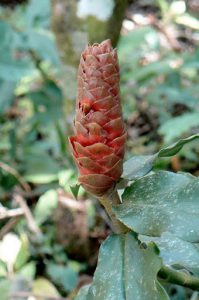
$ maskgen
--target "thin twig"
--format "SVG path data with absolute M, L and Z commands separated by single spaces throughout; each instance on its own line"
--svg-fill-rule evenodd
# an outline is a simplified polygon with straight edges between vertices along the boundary
M 23 189 L 27 192 L 29 192 L 31 189 L 29 185 L 18 172 L 18 171 L 11 167 L 5 163 L 1 161 L 0 162 L 0 168 L 14 176 L 18 181 Z
M 11 209 L 9 210 L 0 208 L 0 220 L 8 218 L 16 217 L 20 216 L 24 214 L 24 212 L 22 208 Z
M 30 230 L 31 231 L 35 234 L 41 234 L 41 232 L 38 226 L 35 221 L 33 216 L 25 200 L 19 193 L 15 192 L 13 195 L 13 197 L 15 200 L 19 205 L 22 209 L 26 218 L 28 226 Z
M 157 22 L 152 24 L 156 29 L 164 35 L 167 40 L 167 41 L 171 47 L 175 52 L 178 52 L 182 51 L 182 48 L 180 44 L 176 38 L 172 35 L 164 25 L 157 21 Z
M 33 190 L 27 191 L 20 189 L 20 192 L 19 192 L 21 196 L 27 199 L 30 199 L 35 198 L 41 196 L 43 192 L 40 190 Z M 0 195 L 0 202 L 5 201 L 9 198 L 12 197 L 12 192 L 7 192 L 5 193 Z
M 19 298 L 25 298 L 23 299 L 27 298 L 32 297 L 36 299 L 40 299 L 53 300 L 70 300 L 72 299 L 62 297 L 50 296 L 46 295 L 34 294 L 30 292 L 20 291 L 22 292 L 16 292 L 9 295 L 10 300 L 11 299 L 14 298 L 12 299 Z
M 86 207 L 85 203 L 76 201 L 70 198 L 64 196 L 60 196 L 58 201 L 59 201 L 60 204 L 66 208 L 77 211 L 80 211 L 85 212 L 86 208 Z
M 2 228 L 0 232 L 0 240 L 9 232 L 11 231 L 14 226 L 15 226 L 18 221 L 19 221 L 20 217 L 19 216 L 17 217 L 11 218 Z
M 165 36 L 166 39 L 171 48 L 176 52 L 178 52 L 182 51 L 182 48 L 179 42 L 175 36 L 173 35 L 175 34 L 170 33 L 168 29 L 165 24 L 159 21 L 156 17 L 152 16 L 150 16 L 150 20 L 149 24 L 150 24 L 161 33 Z

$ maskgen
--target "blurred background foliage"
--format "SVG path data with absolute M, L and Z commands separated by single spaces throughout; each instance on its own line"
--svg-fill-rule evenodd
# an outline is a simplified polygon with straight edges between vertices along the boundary
M 74 199 L 79 187 L 76 185 L 77 175 L 67 142 L 67 136 L 71 134 L 74 114 L 76 89 L 76 70 L 80 54 L 88 41 L 97 42 L 110 37 L 118 49 L 121 71 L 121 92 L 124 116 L 128 132 L 126 159 L 135 154 L 149 154 L 157 152 L 162 145 L 169 144 L 180 138 L 199 132 L 199 45 L 199 4 L 197 0 L 177 1 L 155 0 L 125 1 L 117 0 L 90 1 L 48 0 L 10 1 L 0 0 L 0 202 L 0 284 L 1 300 L 14 299 L 73 299 L 79 287 L 91 281 L 96 264 L 99 245 L 111 231 L 111 225 L 105 213 L 94 199 L 80 188 L 78 202 Z M 172 161 L 165 159 L 158 162 L 156 168 L 187 171 L 195 175 L 199 175 L 199 145 L 196 141 L 186 146 Z M 198 294 L 175 286 L 167 286 L 172 300 L 199 299 Z

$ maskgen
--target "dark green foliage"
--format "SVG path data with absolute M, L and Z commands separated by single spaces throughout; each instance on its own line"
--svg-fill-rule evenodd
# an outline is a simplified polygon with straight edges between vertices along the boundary
M 129 1 L 134 3 L 128 9 L 128 17 L 132 30 L 124 26 L 117 46 L 120 60 L 122 104 L 128 135 L 126 158 L 124 165 L 123 180 L 117 185 L 126 188 L 121 192 L 123 204 L 113 208 L 119 220 L 135 232 L 122 235 L 112 235 L 106 239 L 110 231 L 110 222 L 100 206 L 77 184 L 77 172 L 73 164 L 67 138 L 72 133 L 76 88 L 75 75 L 76 71 L 69 62 L 63 66 L 60 58 L 67 60 L 64 53 L 58 52 L 51 27 L 51 0 L 37 0 L 19 1 L 0 1 L 0 217 L 8 210 L 18 209 L 19 205 L 14 197 L 16 192 L 22 195 L 30 210 L 36 225 L 39 229 L 39 235 L 32 232 L 26 217 L 14 218 L 8 234 L 4 232 L 11 219 L 0 219 L 0 300 L 7 300 L 10 294 L 20 292 L 43 295 L 56 298 L 67 297 L 74 299 L 81 285 L 88 284 L 78 293 L 77 300 L 168 299 L 167 292 L 171 300 L 198 300 L 198 293 L 176 285 L 164 284 L 158 276 L 159 269 L 165 265 L 195 276 L 199 277 L 199 212 L 198 196 L 199 144 L 199 83 L 198 79 L 199 55 L 197 31 L 199 27 L 195 9 L 191 9 L 194 1 L 187 1 L 184 13 L 172 8 L 176 1 Z M 110 33 L 117 41 L 120 24 L 126 1 L 115 1 L 121 5 L 114 8 L 118 17 L 118 25 L 114 26 L 115 17 L 109 21 L 112 27 Z M 170 44 L 158 25 L 162 25 L 164 29 L 170 28 L 180 46 L 178 50 Z M 89 16 L 93 41 L 101 21 L 95 23 L 95 17 Z M 101 243 L 98 265 L 92 283 L 90 278 L 94 273 L 97 262 L 97 253 Z M 148 22 L 148 11 L 156 19 Z M 81 49 L 73 49 L 76 58 Z M 80 30 L 74 37 L 82 36 Z

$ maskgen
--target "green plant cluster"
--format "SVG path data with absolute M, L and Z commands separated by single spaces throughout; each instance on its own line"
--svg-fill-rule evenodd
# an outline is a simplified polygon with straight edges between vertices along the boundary
M 199 49 L 194 41 L 190 46 L 189 42 L 196 39 L 199 26 L 196 15 L 186 10 L 176 15 L 173 3 L 185 1 L 170 1 L 159 0 L 152 3 L 159 12 L 159 19 L 164 27 L 170 26 L 178 32 L 183 32 L 187 29 L 190 34 L 190 41 L 182 45 L 181 51 L 162 45 L 162 33 L 152 24 L 137 26 L 131 31 L 121 35 L 118 49 L 121 71 L 121 89 L 124 116 L 129 135 L 123 179 L 118 185 L 123 186 L 126 182 L 131 181 L 125 189 L 121 191 L 123 203 L 113 208 L 116 217 L 132 231 L 121 235 L 111 235 L 101 246 L 98 265 L 92 284 L 81 289 L 77 299 L 137 299 L 168 299 L 167 292 L 172 300 L 195 300 L 199 297 L 197 292 L 163 282 L 158 275 L 163 265 L 196 277 L 198 276 L 199 249 L 198 244 L 198 176 L 199 159 L 198 134 L 199 129 L 198 68 Z M 77 175 L 66 139 L 71 134 L 75 103 L 75 69 L 69 65 L 63 68 L 50 25 L 51 12 L 50 0 L 30 0 L 27 5 L 17 6 L 13 10 L 0 6 L 0 179 L 0 299 L 6 300 L 18 293 L 25 295 L 43 295 L 59 299 L 68 295 L 74 299 L 83 276 L 92 276 L 95 268 L 97 250 L 91 251 L 94 263 L 67 253 L 66 247 L 59 243 L 55 226 L 54 215 L 60 203 L 60 190 L 71 199 L 73 195 L 85 199 L 89 197 L 76 183 Z M 93 198 L 85 201 L 86 218 L 90 242 L 96 241 L 96 250 L 109 231 L 103 222 L 110 223 Z M 5 213 L 18 209 L 16 197 L 19 193 L 28 205 L 34 221 L 33 228 L 26 217 L 12 218 L 2 218 Z M 159 170 L 173 167 L 173 160 L 168 157 L 176 155 L 182 171 L 194 173 L 175 173 Z M 141 132 L 139 125 L 144 119 L 145 123 L 151 124 L 148 130 Z M 163 144 L 170 144 L 179 139 L 181 140 L 170 147 L 162 147 Z M 72 211 L 68 223 L 72 222 L 76 212 Z M 65 231 L 66 227 L 61 227 L 61 231 Z M 99 238 L 92 237 L 99 234 Z

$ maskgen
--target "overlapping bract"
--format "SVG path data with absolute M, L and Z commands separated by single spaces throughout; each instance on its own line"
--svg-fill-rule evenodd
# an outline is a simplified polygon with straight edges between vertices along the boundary
M 75 136 L 69 138 L 72 148 L 74 158 L 80 174 L 79 181 L 86 190 L 100 197 L 109 190 L 120 177 L 122 173 L 122 167 L 126 134 L 121 110 L 119 90 L 119 79 L 120 81 L 117 53 L 115 49 L 112 49 L 110 40 L 106 40 L 100 44 L 88 45 L 82 54 L 78 71 L 78 92 L 76 106 L 75 129 Z

